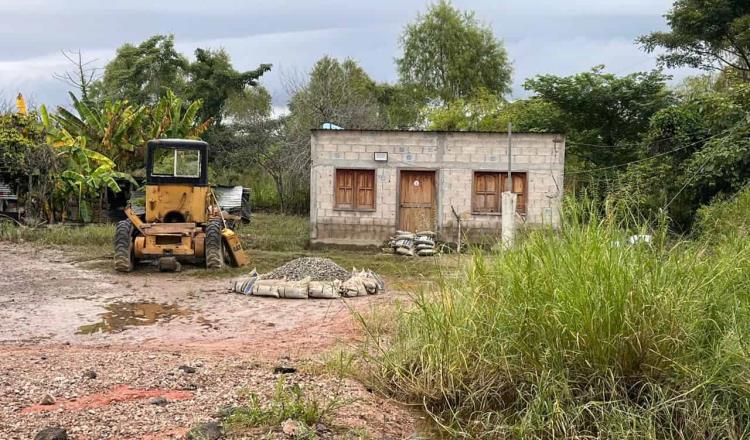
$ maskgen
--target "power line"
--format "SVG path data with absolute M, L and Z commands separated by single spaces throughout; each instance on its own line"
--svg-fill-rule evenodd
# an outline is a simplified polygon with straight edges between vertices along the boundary
M 580 142 L 570 141 L 566 141 L 566 144 L 593 147 L 610 149 L 614 148 L 637 147 L 644 145 L 643 143 L 634 143 L 613 145 L 597 144 L 586 143 Z M 667 137 L 652 140 L 651 143 L 663 141 L 673 139 L 679 137 L 679 135 L 675 135 Z
M 566 175 L 574 175 L 590 173 L 622 167 L 637 163 L 643 162 L 679 151 L 709 140 L 725 134 L 739 126 L 739 123 L 731 127 L 718 133 L 708 137 L 672 150 L 644 158 L 621 164 L 598 168 L 590 170 L 584 170 L 566 173 Z

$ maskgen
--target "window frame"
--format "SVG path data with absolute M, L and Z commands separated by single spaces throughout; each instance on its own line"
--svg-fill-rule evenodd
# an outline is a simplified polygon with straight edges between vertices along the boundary
M 502 198 L 501 194 L 505 191 L 504 182 L 507 178 L 507 171 L 483 170 L 474 170 L 472 173 L 471 198 L 471 211 L 472 215 L 502 216 Z M 489 175 L 495 175 L 497 187 L 497 211 L 487 211 L 479 210 L 476 204 L 476 180 L 478 175 Z M 517 207 L 516 213 L 525 217 L 528 211 L 528 171 L 512 171 L 511 178 L 516 175 L 523 175 L 523 192 L 517 193 L 513 193 L 523 195 L 524 201 L 523 211 L 519 212 Z M 512 180 L 511 182 L 511 192 L 512 190 Z
M 336 211 L 374 212 L 377 208 L 377 174 L 375 168 L 335 168 L 333 178 L 333 209 Z M 344 205 L 344 206 L 339 205 L 338 198 L 338 174 L 340 171 L 352 173 L 352 201 L 351 206 Z M 362 207 L 358 206 L 358 195 L 359 189 L 357 176 L 361 173 L 371 173 L 372 177 L 372 206 L 366 206 Z

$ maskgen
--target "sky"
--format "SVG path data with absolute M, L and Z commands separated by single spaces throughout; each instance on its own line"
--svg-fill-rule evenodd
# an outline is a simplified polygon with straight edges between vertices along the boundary
M 33 104 L 66 105 L 69 86 L 52 76 L 71 68 L 61 50 L 81 50 L 85 60 L 93 60 L 92 66 L 103 67 L 123 42 L 138 43 L 155 34 L 175 34 L 176 48 L 190 57 L 197 47 L 225 48 L 238 70 L 250 70 L 262 63 L 273 63 L 273 70 L 262 77 L 262 84 L 272 93 L 275 111 L 282 113 L 289 99 L 284 86 L 285 78 L 295 78 L 309 71 L 315 62 L 324 55 L 357 59 L 374 80 L 392 82 L 398 80 L 394 61 L 400 54 L 398 40 L 404 26 L 427 8 L 429 1 L 395 0 L 277 0 L 273 1 L 189 0 L 0 0 L 0 101 L 8 101 L 21 91 Z M 453 0 L 454 6 L 475 11 L 478 18 L 493 29 L 496 36 L 504 41 L 514 70 L 511 98 L 522 98 L 528 95 L 522 85 L 525 79 L 540 74 L 570 75 L 603 64 L 611 73 L 622 74 L 653 69 L 656 65 L 655 55 L 645 53 L 633 42 L 639 35 L 666 28 L 664 16 L 673 0 Z M 667 70 L 677 81 L 694 72 L 687 69 Z

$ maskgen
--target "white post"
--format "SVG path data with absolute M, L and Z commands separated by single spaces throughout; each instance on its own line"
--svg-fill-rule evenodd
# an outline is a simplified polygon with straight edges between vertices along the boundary
M 514 243 L 515 227 L 515 216 L 517 201 L 517 195 L 512 192 L 512 155 L 511 151 L 512 147 L 512 124 L 508 123 L 508 166 L 506 184 L 503 192 L 501 196 L 501 211 L 502 219 L 501 223 L 502 231 L 502 244 L 505 249 L 511 249 Z
M 502 231 L 502 244 L 505 249 L 513 248 L 515 228 L 515 213 L 517 202 L 517 195 L 509 191 L 503 192 L 501 201 L 502 205 L 502 225 L 501 223 Z

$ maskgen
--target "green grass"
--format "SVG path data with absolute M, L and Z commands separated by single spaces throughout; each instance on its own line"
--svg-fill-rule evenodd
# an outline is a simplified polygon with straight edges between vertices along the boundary
M 0 221 L 0 240 L 14 242 L 30 242 L 45 245 L 88 247 L 94 246 L 99 247 L 112 246 L 114 231 L 114 224 L 102 224 L 79 226 L 53 225 L 33 228 L 24 226 L 18 226 L 13 223 L 5 221 Z
M 241 239 L 245 249 L 257 249 L 267 251 L 300 251 L 308 248 L 310 239 L 309 228 L 309 218 L 304 216 L 257 213 L 253 215 L 251 224 L 239 227 L 237 232 Z
M 566 223 L 559 233 L 530 232 L 514 251 L 474 255 L 473 262 L 457 279 L 445 279 L 436 293 L 419 295 L 412 307 L 395 312 L 396 330 L 378 330 L 362 319 L 369 340 L 359 353 L 359 366 L 367 370 L 369 384 L 392 397 L 425 407 L 451 438 L 513 439 L 742 439 L 750 437 L 750 240 L 746 237 L 717 244 L 708 236 L 694 242 L 671 242 L 658 235 L 655 245 L 617 246 L 627 236 L 611 218 L 601 219 L 587 209 L 575 207 L 566 216 Z
M 254 215 L 251 224 L 239 227 L 237 232 L 251 261 L 250 268 L 226 268 L 219 271 L 207 271 L 200 267 L 182 266 L 187 275 L 205 277 L 228 277 L 241 276 L 254 267 L 261 273 L 267 272 L 295 258 L 305 256 L 316 256 L 330 258 L 346 269 L 357 268 L 371 269 L 385 277 L 391 290 L 415 290 L 436 279 L 446 270 L 450 270 L 458 264 L 455 255 L 447 255 L 436 258 L 411 258 L 382 253 L 378 248 L 344 249 L 335 247 L 316 249 L 309 248 L 309 218 L 299 216 L 259 213 Z M 18 243 L 26 242 L 49 245 L 72 247 L 89 255 L 91 249 L 96 248 L 95 254 L 100 257 L 111 256 L 114 225 L 54 226 L 33 228 L 18 226 L 11 222 L 0 221 L 0 240 Z M 109 263 L 102 263 L 101 269 L 110 267 Z
M 286 420 L 292 420 L 300 423 L 301 430 L 294 437 L 298 439 L 316 438 L 315 427 L 316 423 L 328 422 L 336 410 L 349 403 L 340 399 L 335 395 L 325 400 L 306 394 L 298 384 L 287 385 L 282 375 L 276 383 L 273 396 L 266 401 L 256 394 L 247 393 L 248 400 L 245 405 L 232 409 L 222 422 L 229 432 L 243 432 L 253 428 L 276 428 Z

